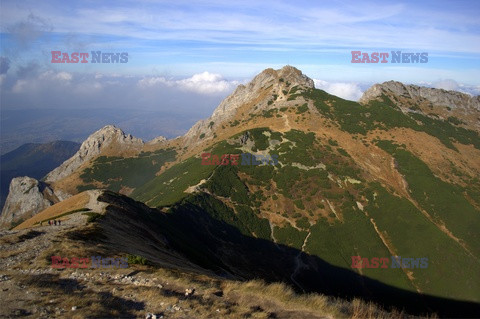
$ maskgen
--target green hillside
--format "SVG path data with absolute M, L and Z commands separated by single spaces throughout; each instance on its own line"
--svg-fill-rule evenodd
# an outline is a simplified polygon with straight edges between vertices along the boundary
M 318 290 L 341 294 L 351 289 L 354 294 L 377 294 L 395 289 L 408 293 L 420 292 L 432 296 L 480 302 L 480 239 L 478 233 L 480 225 L 479 180 L 458 171 L 456 175 L 469 186 L 462 186 L 446 182 L 435 175 L 426 163 L 405 148 L 388 140 L 376 140 L 376 145 L 392 156 L 398 171 L 405 179 L 409 196 L 403 198 L 390 186 L 369 175 L 335 140 L 317 136 L 312 132 L 292 129 L 282 133 L 263 127 L 245 130 L 202 151 L 217 155 L 236 154 L 240 156 L 239 165 L 203 165 L 200 153 L 172 166 L 160 175 L 155 175 L 164 163 L 175 159 L 175 151 L 170 149 L 128 158 L 99 157 L 81 176 L 86 184 L 83 188 L 93 187 L 93 182 L 100 182 L 115 191 L 125 186 L 135 189 L 131 195 L 134 199 L 169 212 L 163 229 L 179 249 L 207 268 L 227 270 L 241 276 L 254 278 L 264 274 L 266 278 L 288 281 L 299 289 L 307 290 L 314 282 Z M 383 95 L 384 102 L 374 102 L 364 105 L 338 98 L 320 90 L 310 90 L 300 93 L 293 94 L 310 100 L 321 115 L 333 121 L 343 131 L 355 136 L 358 143 L 366 143 L 360 138 L 370 131 L 406 128 L 433 136 L 449 149 L 459 152 L 452 142 L 470 144 L 480 149 L 480 138 L 476 132 L 455 126 L 452 122 L 412 113 L 404 113 Z M 428 268 L 374 268 L 352 269 L 352 256 L 390 258 L 393 254 L 406 258 L 428 258 Z M 268 261 L 257 269 L 250 263 L 257 253 L 247 251 L 252 241 L 266 249 L 262 252 L 270 259 L 282 259 L 285 265 L 274 269 Z M 273 165 L 241 165 L 241 153 L 278 155 L 278 162 Z M 308 104 L 302 104 L 302 111 L 295 113 L 305 118 Z M 242 255 L 245 260 L 234 263 L 232 257 Z M 277 116 L 288 109 L 279 109 Z M 241 138 L 248 135 L 248 143 Z
M 267 149 L 272 154 L 280 154 L 278 165 L 248 166 L 202 166 L 200 158 L 193 157 L 183 163 L 177 165 L 134 192 L 134 197 L 154 206 L 172 205 L 172 198 L 179 200 L 188 196 L 183 190 L 189 186 L 196 185 L 203 179 L 208 180 L 200 186 L 202 190 L 211 196 L 226 202 L 235 211 L 223 216 L 216 208 L 210 212 L 212 217 L 223 221 L 239 229 L 243 234 L 258 238 L 275 239 L 277 243 L 301 249 L 305 238 L 310 233 L 304 252 L 317 256 L 335 266 L 351 269 L 351 256 L 374 257 L 391 257 L 390 253 L 375 230 L 370 218 L 376 223 L 380 231 L 386 233 L 398 255 L 406 257 L 427 257 L 429 261 L 428 269 L 411 269 L 414 278 L 413 283 L 401 269 L 361 269 L 364 275 L 395 287 L 415 291 L 417 286 L 422 292 L 448 297 L 458 297 L 475 300 L 480 292 L 479 288 L 470 282 L 479 280 L 480 266 L 477 260 L 471 256 L 423 215 L 409 200 L 396 196 L 379 184 L 367 183 L 353 160 L 329 146 L 320 144 L 313 134 L 292 130 L 284 134 L 266 129 L 258 129 L 251 135 L 257 149 Z M 420 168 L 414 167 L 416 173 L 406 177 L 414 197 L 424 210 L 435 216 L 440 215 L 449 228 L 461 237 L 476 255 L 479 247 L 473 225 L 479 225 L 479 212 L 458 192 L 453 192 L 455 186 L 443 182 L 439 197 L 428 196 L 428 200 L 417 199 L 414 192 L 419 188 L 428 191 L 428 185 L 432 185 L 432 193 L 441 183 L 432 174 L 420 173 Z M 208 151 L 213 154 L 242 153 L 242 145 L 235 141 L 241 133 L 226 142 L 222 142 Z M 283 201 L 291 204 L 292 209 L 288 211 L 267 210 L 262 205 L 268 197 L 279 201 L 279 194 L 284 196 Z M 267 221 L 263 216 L 265 212 L 279 214 L 291 223 L 273 228 L 273 237 Z M 402 172 L 415 164 L 425 170 L 425 165 L 417 158 L 410 154 L 404 158 L 399 158 L 399 167 Z M 342 217 L 339 221 L 332 212 L 317 219 L 316 212 L 318 208 L 328 206 L 327 200 Z M 334 181 L 352 178 L 362 182 L 358 184 L 347 183 L 341 187 Z M 306 166 L 323 163 L 326 168 L 298 168 L 296 163 Z M 457 269 L 461 276 L 446 276 L 451 269 Z M 363 213 L 357 206 L 356 201 L 366 203 Z M 448 214 L 453 211 L 458 212 L 457 218 Z M 471 220 L 471 224 L 462 222 L 466 219 Z M 464 207 L 460 212 L 453 208 Z M 450 206 L 445 206 L 444 200 L 448 201 Z M 273 139 L 281 143 L 271 143 Z
M 101 156 L 95 159 L 91 167 L 84 170 L 81 176 L 85 185 L 78 186 L 78 191 L 82 191 L 96 188 L 94 182 L 100 183 L 110 190 L 118 192 L 122 187 L 136 188 L 151 180 L 164 164 L 169 161 L 174 161 L 176 154 L 175 150 L 170 149 L 151 152 L 141 152 L 138 156 L 132 157 L 113 157 Z

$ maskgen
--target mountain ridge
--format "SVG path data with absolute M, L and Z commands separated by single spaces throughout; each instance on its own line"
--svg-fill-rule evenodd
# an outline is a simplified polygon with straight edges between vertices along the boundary
M 216 127 L 227 120 L 235 116 L 238 110 L 243 106 L 250 103 L 253 100 L 258 100 L 258 96 L 264 95 L 266 89 L 270 88 L 278 93 L 278 99 L 285 95 L 282 91 L 285 87 L 285 79 L 290 82 L 292 86 L 298 86 L 310 88 L 314 87 L 313 80 L 304 75 L 301 71 L 291 66 L 286 66 L 279 70 L 275 70 L 270 68 L 263 71 L 256 76 L 246 85 L 241 84 L 235 89 L 233 93 L 223 100 L 217 108 L 213 111 L 212 116 L 207 119 L 199 121 L 193 125 L 191 129 L 182 137 L 186 140 L 187 146 L 193 138 L 198 138 L 201 134 L 205 134 L 207 138 L 211 135 L 211 129 Z M 271 105 L 263 103 L 258 105 L 258 110 L 266 109 Z M 213 122 L 215 124 L 209 125 Z
M 70 174 L 84 163 L 109 148 L 114 148 L 118 146 L 114 143 L 120 143 L 121 152 L 129 151 L 130 148 L 138 149 L 140 147 L 145 143 L 140 139 L 136 138 L 129 134 L 125 134 L 122 130 L 117 128 L 113 125 L 108 125 L 91 134 L 81 145 L 80 148 L 76 154 L 45 176 L 45 181 L 51 183 L 67 176 Z
M 465 124 L 428 114 L 416 99 L 402 99 L 392 92 L 384 92 L 361 104 L 336 97 L 313 87 L 313 83 L 291 66 L 280 70 L 265 70 L 249 84 L 239 88 L 219 106 L 217 116 L 198 122 L 187 135 L 153 145 L 145 145 L 125 155 L 101 151 L 72 173 L 77 180 L 64 178 L 53 185 L 68 184 L 73 193 L 99 187 L 126 194 L 160 212 L 169 212 L 164 231 L 190 259 L 201 263 L 209 256 L 205 266 L 211 269 L 224 269 L 241 277 L 254 274 L 275 280 L 286 280 L 300 289 L 310 288 L 317 292 L 344 293 L 318 270 L 326 262 L 336 274 L 346 269 L 364 278 L 423 296 L 428 295 L 478 302 L 478 289 L 469 283 L 480 280 L 480 239 L 476 231 L 479 225 L 480 163 L 480 141 L 478 133 Z M 349 259 L 358 255 L 367 257 L 398 256 L 429 258 L 429 269 L 388 269 L 363 268 L 352 270 Z M 206 152 L 220 156 L 230 154 L 278 154 L 278 163 L 271 165 L 202 165 L 201 155 Z M 266 264 L 256 271 L 250 261 L 261 258 L 243 248 L 250 240 L 267 245 L 269 253 L 285 261 L 285 269 L 272 268 Z M 374 285 L 349 283 L 374 295 Z M 455 278 L 443 275 L 450 270 L 462 268 L 463 273 Z M 243 262 L 232 262 L 237 251 L 242 251 Z M 285 245 L 284 255 L 278 252 L 274 245 Z M 196 243 L 195 251 L 184 242 Z M 428 91 L 438 95 L 442 91 Z
M 359 101 L 362 105 L 374 100 L 381 100 L 383 94 L 388 97 L 405 112 L 422 112 L 431 116 L 450 121 L 454 124 L 472 128 L 480 133 L 480 96 L 472 96 L 468 94 L 452 90 L 439 89 L 414 85 L 406 85 L 400 82 L 394 81 L 390 81 L 380 84 L 376 84 L 365 91 Z

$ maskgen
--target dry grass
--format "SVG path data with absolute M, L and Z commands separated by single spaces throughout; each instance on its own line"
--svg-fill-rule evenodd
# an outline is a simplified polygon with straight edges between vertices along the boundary
M 51 317 L 87 318 L 92 317 L 144 317 L 146 313 L 164 314 L 166 318 L 197 318 L 201 319 L 214 318 L 254 318 L 265 319 L 270 318 L 285 319 L 289 318 L 304 319 L 327 318 L 410 318 L 407 314 L 396 311 L 386 312 L 374 304 L 359 300 L 347 301 L 318 294 L 298 294 L 286 284 L 280 283 L 268 284 L 261 280 L 254 280 L 243 282 L 224 279 L 203 274 L 150 266 L 132 265 L 125 269 L 63 269 L 48 273 L 22 274 L 20 270 L 47 269 L 51 267 L 51 256 L 56 255 L 64 257 L 89 257 L 93 255 L 121 257 L 102 238 L 102 233 L 96 224 L 88 224 L 78 228 L 62 230 L 52 238 L 44 238 L 52 244 L 45 248 L 32 260 L 18 265 L 6 272 L 19 287 L 25 287 L 17 291 L 17 297 L 12 287 L 8 291 L 9 295 L 0 306 L 12 304 L 16 309 L 22 309 L 26 311 L 36 308 Z M 10 243 L 18 243 L 22 237 L 36 238 L 38 231 L 30 230 L 3 237 L 1 242 Z M 148 280 L 149 284 L 134 284 L 112 278 L 117 275 L 125 275 L 134 276 L 135 280 Z M 23 254 L 26 247 L 19 247 L 14 251 L 2 251 L 3 257 L 7 257 L 13 254 Z M 71 278 L 72 272 L 88 274 L 87 280 Z M 187 288 L 195 288 L 195 294 L 187 299 L 184 294 Z M 15 298 L 21 298 L 27 290 L 30 299 L 18 303 Z M 15 309 L 9 307 L 8 310 L 0 311 L 0 315 L 10 315 Z M 39 317 L 37 312 L 32 314 L 31 318 Z M 112 277 L 104 277 L 105 272 Z M 71 310 L 73 306 L 77 307 L 76 311 Z
M 402 318 L 411 318 L 406 314 L 398 311 L 386 312 L 374 304 L 355 299 L 351 302 L 315 294 L 297 294 L 288 285 L 281 283 L 268 284 L 260 280 L 254 280 L 245 282 L 221 280 L 202 275 L 152 267 L 133 265 L 126 269 L 92 269 L 62 270 L 52 274 L 9 274 L 16 283 L 31 295 L 35 295 L 35 299 L 22 307 L 28 310 L 34 305 L 52 317 L 86 318 L 97 317 L 118 317 L 123 316 L 144 317 L 146 313 L 164 314 L 166 318 L 196 318 L 200 319 L 215 318 L 253 318 L 266 319 L 271 318 L 284 319 L 289 318 L 304 319 L 327 318 L 381 318 L 385 319 Z M 107 273 L 112 275 L 137 273 L 136 278 L 148 279 L 152 285 L 138 285 L 122 283 L 99 277 L 100 273 Z M 73 271 L 87 273 L 91 276 L 87 281 L 68 278 Z M 184 297 L 185 288 L 195 288 L 197 292 L 191 297 Z M 71 310 L 73 306 L 77 307 L 76 311 Z
M 90 196 L 87 192 L 83 192 L 47 208 L 14 228 L 14 230 L 19 230 L 31 227 L 36 223 L 40 223 L 41 221 L 49 219 L 53 219 L 57 216 L 68 211 L 84 208 L 90 200 Z
M 294 292 L 292 288 L 282 283 L 275 283 L 267 284 L 259 279 L 246 282 L 231 281 L 223 283 L 222 287 L 225 294 L 240 303 L 244 303 L 248 304 L 254 302 L 266 309 L 274 311 L 276 309 L 283 309 L 283 311 L 293 311 L 308 314 L 314 318 L 317 316 L 321 316 L 329 318 L 336 318 L 342 315 L 335 306 L 332 306 L 329 298 L 325 296 L 317 294 L 308 294 L 300 295 Z
M 318 294 L 297 294 L 288 285 L 281 283 L 277 283 L 267 284 L 259 279 L 246 282 L 230 281 L 222 283 L 223 290 L 227 298 L 234 300 L 239 304 L 248 305 L 257 304 L 267 311 L 295 314 L 295 318 L 330 318 L 375 319 L 379 318 L 384 319 L 412 318 L 412 316 L 402 311 L 394 310 L 388 312 L 373 303 L 356 299 L 349 301 L 333 298 Z M 434 313 L 426 318 L 438 318 Z

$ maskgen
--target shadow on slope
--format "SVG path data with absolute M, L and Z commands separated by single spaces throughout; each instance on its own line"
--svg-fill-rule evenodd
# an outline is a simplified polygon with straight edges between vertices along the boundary
M 306 292 L 314 292 L 346 299 L 360 298 L 366 301 L 372 301 L 388 309 L 395 308 L 414 314 L 436 313 L 443 317 L 476 317 L 480 311 L 480 304 L 471 302 L 459 301 L 427 295 L 422 295 L 387 285 L 375 280 L 362 276 L 351 270 L 334 266 L 315 256 L 303 253 L 297 249 L 274 243 L 268 240 L 250 237 L 243 234 L 235 227 L 222 220 L 212 217 L 212 210 L 220 210 L 224 204 L 207 194 L 191 195 L 165 213 L 148 207 L 127 197 L 106 191 L 99 199 L 110 204 L 107 208 L 107 213 L 100 223 L 105 235 L 117 249 L 144 256 L 156 264 L 173 268 L 177 267 L 206 273 L 208 268 L 223 277 L 239 279 L 249 279 L 260 278 L 269 282 L 279 281 L 288 283 Z M 298 257 L 304 265 L 292 280 Z M 188 262 L 179 252 L 192 262 Z M 144 243 L 139 247 L 138 242 Z

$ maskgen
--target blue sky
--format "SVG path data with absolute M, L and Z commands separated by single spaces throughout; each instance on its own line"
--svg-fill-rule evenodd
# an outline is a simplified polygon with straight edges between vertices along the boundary
M 90 102 L 101 96 L 100 92 L 113 82 L 132 85 L 132 78 L 136 79 L 136 89 L 155 86 L 160 90 L 188 90 L 197 94 L 225 96 L 239 83 L 245 82 L 267 67 L 279 68 L 286 64 L 293 65 L 315 80 L 318 87 L 355 101 L 370 84 L 391 80 L 427 85 L 480 94 L 480 1 L 267 1 L 148 1 L 17 1 L 1 0 L 0 22 L 1 56 L 0 80 L 3 107 L 26 107 L 30 100 L 39 101 L 35 105 L 52 104 L 48 99 L 42 102 L 45 85 L 69 85 L 69 91 L 80 95 L 99 94 L 90 98 Z M 51 50 L 71 53 L 98 50 L 105 52 L 128 52 L 129 59 L 127 64 L 51 64 Z M 351 64 L 351 50 L 366 52 L 428 52 L 428 64 Z M 47 94 L 51 97 L 66 91 L 60 89 Z M 25 94 L 38 94 L 26 100 Z M 60 100 L 70 98 L 58 96 Z

